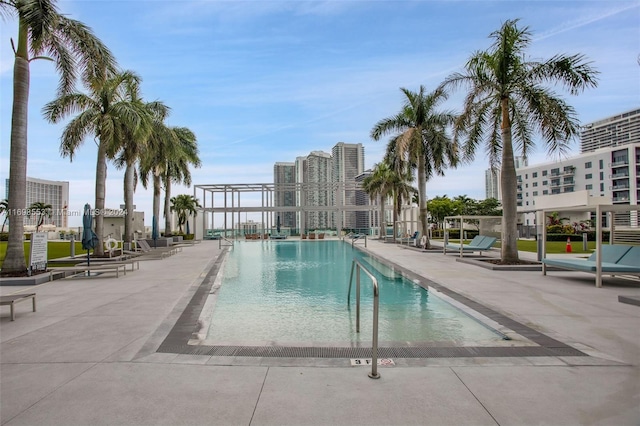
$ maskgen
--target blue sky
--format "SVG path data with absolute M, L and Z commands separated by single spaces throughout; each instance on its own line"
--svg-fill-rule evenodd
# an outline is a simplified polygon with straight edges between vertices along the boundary
M 529 56 L 542 60 L 558 53 L 583 53 L 600 72 L 599 86 L 578 96 L 563 95 L 576 110 L 583 125 L 640 106 L 640 1 L 330 1 L 312 2 L 290 1 L 170 1 L 87 0 L 58 2 L 60 11 L 89 25 L 115 55 L 121 68 L 139 73 L 145 100 L 161 100 L 172 109 L 168 125 L 189 127 L 197 135 L 203 167 L 193 170 L 193 183 L 260 183 L 273 181 L 273 163 L 293 160 L 314 150 L 330 151 L 337 142 L 363 143 L 367 169 L 381 160 L 387 141 L 374 142 L 368 135 L 376 121 L 397 113 L 402 106 L 401 86 L 416 91 L 421 83 L 431 91 L 450 73 L 460 70 L 472 52 L 490 47 L 489 37 L 505 20 L 519 18 L 534 34 Z M 52 125 L 42 120 L 41 107 L 54 98 L 58 79 L 50 61 L 33 61 L 31 69 L 28 176 L 70 182 L 70 209 L 81 210 L 85 202 L 94 203 L 96 146 L 91 138 L 85 142 L 72 162 L 59 155 L 60 135 L 65 124 Z M 13 57 L 9 38 L 16 38 L 17 24 L 10 20 L 0 24 L 0 179 L 8 178 Z M 427 182 L 428 197 L 464 195 L 484 199 L 484 172 L 488 163 L 483 151 L 478 153 L 475 161 Z M 109 164 L 106 206 L 117 208 L 123 201 L 122 172 Z M 139 186 L 133 201 L 144 212 L 147 225 L 151 222 L 151 193 Z M 443 108 L 459 111 L 463 92 L 454 92 Z M 542 145 L 530 157 L 530 165 L 549 160 Z M 173 187 L 172 194 L 193 193 L 192 188 Z M 573 153 L 580 150 L 576 140 Z

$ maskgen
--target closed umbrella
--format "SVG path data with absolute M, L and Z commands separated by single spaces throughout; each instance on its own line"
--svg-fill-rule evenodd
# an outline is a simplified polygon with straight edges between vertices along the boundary
M 190 233 L 190 229 L 189 222 L 187 219 L 186 224 L 186 235 L 189 235 Z
M 159 236 L 158 233 L 158 228 L 157 219 L 155 215 L 152 218 L 152 238 L 154 241 L 154 248 L 157 248 L 157 240 Z
M 91 213 L 91 208 L 88 203 L 84 205 L 83 218 L 82 248 L 87 250 L 87 258 L 88 266 L 90 266 L 90 254 L 89 250 L 94 248 L 99 244 L 99 240 L 96 234 L 92 231 L 93 221 L 93 217 Z
M 277 217 L 277 221 L 276 226 L 277 233 L 279 236 L 281 229 L 281 222 L 279 214 Z

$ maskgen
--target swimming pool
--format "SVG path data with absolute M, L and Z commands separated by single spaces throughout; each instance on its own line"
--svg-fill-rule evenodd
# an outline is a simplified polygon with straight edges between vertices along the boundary
M 200 344 L 217 345 L 286 346 L 370 346 L 372 337 L 372 293 L 370 280 L 363 273 L 361 279 L 361 333 L 355 333 L 355 277 L 350 307 L 346 304 L 351 263 L 355 257 L 375 275 L 380 288 L 379 344 L 393 346 L 440 345 L 487 346 L 504 340 L 504 336 L 429 291 L 410 281 L 379 261 L 341 241 L 270 241 L 237 243 L 230 251 L 203 310 L 201 321 L 205 325 Z

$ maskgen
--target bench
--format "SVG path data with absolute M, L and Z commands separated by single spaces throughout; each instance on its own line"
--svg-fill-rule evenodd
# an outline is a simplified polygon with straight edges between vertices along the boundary
M 11 321 L 15 321 L 15 314 L 14 307 L 15 303 L 16 303 L 30 299 L 32 299 L 33 312 L 36 312 L 36 293 L 29 293 L 25 294 L 19 294 L 3 296 L 0 296 L 0 305 L 10 305 L 10 315 Z
M 119 277 L 119 273 L 122 272 L 126 275 L 126 264 L 120 263 L 115 265 L 78 265 L 71 267 L 58 267 L 49 269 L 49 280 L 52 281 L 54 273 L 59 272 L 73 272 L 78 273 L 83 272 L 87 272 L 90 278 L 92 272 L 108 273 L 107 272 L 115 273 L 116 277 Z
M 617 244 L 612 245 L 603 245 L 601 248 L 601 272 L 606 275 L 640 275 L 640 246 L 636 246 Z M 598 273 L 598 265 L 596 259 L 595 251 L 588 259 L 564 259 L 548 258 L 542 259 L 543 267 L 543 275 L 546 275 L 546 266 L 554 266 L 562 269 L 594 273 Z
M 448 244 L 444 245 L 444 254 L 446 254 L 447 250 L 452 251 L 460 252 L 460 257 L 465 252 L 474 252 L 478 251 L 482 255 L 482 251 L 486 251 L 490 250 L 497 240 L 496 237 L 485 236 L 481 235 L 477 235 L 467 244 Z
M 90 264 L 92 266 L 100 266 L 131 265 L 131 271 L 139 270 L 139 259 L 130 259 L 128 260 L 106 261 L 91 261 Z M 87 261 L 85 261 L 77 264 L 81 266 L 87 265 Z M 125 272 L 126 274 L 126 267 Z

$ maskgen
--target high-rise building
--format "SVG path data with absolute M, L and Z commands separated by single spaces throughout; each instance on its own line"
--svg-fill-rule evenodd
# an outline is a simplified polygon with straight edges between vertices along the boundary
M 53 181 L 27 177 L 26 180 L 26 208 L 28 209 L 33 203 L 40 202 L 51 205 L 51 218 L 46 218 L 43 224 L 52 224 L 57 227 L 68 228 L 68 215 L 69 191 L 69 182 L 65 181 Z M 36 226 L 38 218 L 32 215 L 31 217 L 25 217 L 24 224 L 28 226 Z M 9 179 L 5 180 L 5 193 L 7 198 L 10 196 L 9 191 Z
M 290 162 L 276 162 L 274 166 L 274 207 L 296 207 L 297 195 L 295 190 L 293 189 L 296 182 L 296 163 Z M 275 213 L 279 217 L 281 226 L 295 229 L 297 226 L 296 214 L 292 211 L 283 211 Z
M 355 178 L 364 172 L 364 146 L 360 143 L 349 143 L 339 142 L 332 148 L 333 164 L 333 181 L 339 184 L 345 184 L 347 188 L 354 185 L 356 181 Z M 333 203 L 338 206 L 356 206 L 356 191 L 352 189 L 348 189 L 338 186 L 336 193 L 336 199 Z M 357 228 L 357 218 L 356 212 L 342 211 L 342 217 L 338 218 L 334 221 L 342 223 L 342 228 L 353 229 Z
M 581 134 L 581 153 L 592 152 L 600 148 L 614 147 L 640 142 L 640 109 L 630 111 L 606 118 L 583 126 Z
M 313 151 L 301 161 L 302 165 L 301 175 L 303 184 L 309 184 L 301 195 L 301 205 L 308 207 L 327 207 L 332 206 L 333 196 L 332 186 L 333 176 L 332 159 L 331 154 L 321 151 Z M 328 229 L 334 227 L 331 211 L 325 210 L 310 211 L 305 214 L 305 229 Z
M 499 167 L 494 169 L 487 169 L 485 172 L 485 199 L 494 198 L 498 200 L 502 200 L 502 190 L 500 184 L 500 179 L 501 173 Z M 521 156 L 517 156 L 514 158 L 515 168 L 517 169 L 528 166 L 528 160 Z

